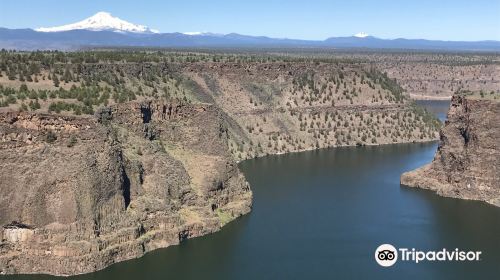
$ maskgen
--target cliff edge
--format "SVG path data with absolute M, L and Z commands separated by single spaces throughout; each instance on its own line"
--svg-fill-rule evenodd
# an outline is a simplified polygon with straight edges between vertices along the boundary
M 38 273 L 60 275 L 71 275 L 96 271 L 116 262 L 138 257 L 151 250 L 177 244 L 184 239 L 214 232 L 233 219 L 250 211 L 252 195 L 248 184 L 235 163 L 227 147 L 228 135 L 223 114 L 214 106 L 205 104 L 189 105 L 173 101 L 146 101 L 125 103 L 101 109 L 94 117 L 83 117 L 16 112 L 0 114 L 0 274 L 21 273 Z
M 500 207 L 500 103 L 498 99 L 492 98 L 482 98 L 472 95 L 457 94 L 452 99 L 446 122 L 440 133 L 440 140 L 437 152 L 431 163 L 413 171 L 402 174 L 400 184 L 408 186 L 433 190 L 443 196 L 484 201 Z

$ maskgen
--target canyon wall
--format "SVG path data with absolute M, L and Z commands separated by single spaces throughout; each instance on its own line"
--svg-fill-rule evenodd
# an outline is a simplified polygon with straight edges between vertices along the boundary
M 448 114 L 448 119 L 440 133 L 440 140 L 438 149 L 432 162 L 416 170 L 405 173 L 401 176 L 401 184 L 408 186 L 424 188 L 436 191 L 440 195 L 459 198 L 485 201 L 500 207 L 500 102 L 492 97 L 488 98 L 458 94 L 453 97 Z
M 183 76 L 189 79 L 191 87 L 195 88 L 196 98 L 217 105 L 234 121 L 239 130 L 231 135 L 229 146 L 235 160 L 241 160 L 268 155 L 302 151 L 328 147 L 389 144 L 394 143 L 431 141 L 437 139 L 441 124 L 433 116 L 414 106 L 403 94 L 403 90 L 396 82 L 374 68 L 355 64 L 341 63 L 306 63 L 302 62 L 286 63 L 205 63 L 185 64 L 180 70 Z
M 126 103 L 102 109 L 93 117 L 80 117 L 13 112 L 0 115 L 0 225 L 0 273 L 43 273 L 59 275 L 71 275 L 99 270 L 113 263 L 141 256 L 148 251 L 177 244 L 184 239 L 217 231 L 226 223 L 250 211 L 252 194 L 247 183 L 227 149 L 227 130 L 223 114 L 212 105 L 188 105 L 173 101 L 151 101 Z

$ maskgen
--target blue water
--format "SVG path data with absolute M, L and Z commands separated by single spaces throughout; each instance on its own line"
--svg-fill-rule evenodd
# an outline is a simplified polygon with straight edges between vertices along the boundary
M 443 100 L 441 101 L 420 100 L 414 102 L 420 106 L 424 107 L 430 112 L 434 114 L 443 122 L 447 119 L 446 118 L 447 113 L 450 103 L 450 101 Z

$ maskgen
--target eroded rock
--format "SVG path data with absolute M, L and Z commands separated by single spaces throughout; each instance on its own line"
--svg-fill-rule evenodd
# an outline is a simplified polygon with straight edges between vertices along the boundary
M 467 199 L 481 200 L 500 207 L 500 104 L 497 100 L 455 95 L 452 100 L 448 114 L 448 119 L 440 134 L 439 146 L 433 161 L 429 164 L 413 171 L 405 173 L 401 176 L 401 184 L 411 186 L 434 190 L 439 194 L 445 196 Z
M 99 270 L 113 263 L 141 256 L 148 251 L 177 244 L 182 240 L 216 231 L 227 222 L 227 216 L 231 220 L 250 211 L 252 194 L 247 183 L 232 159 L 227 147 L 227 135 L 220 133 L 220 128 L 225 126 L 223 115 L 212 105 L 187 105 L 172 101 L 146 101 L 121 104 L 99 111 L 96 116 L 87 118 L 27 113 L 7 113 L 0 116 L 0 222 L 1 228 L 0 259 L 0 272 L 5 273 L 40 273 L 60 275 L 71 275 Z M 221 183 L 214 189 L 214 177 Z

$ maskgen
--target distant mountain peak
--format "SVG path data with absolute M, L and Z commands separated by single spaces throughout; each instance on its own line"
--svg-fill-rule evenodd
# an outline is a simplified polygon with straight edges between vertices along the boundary
M 353 36 L 359 38 L 364 38 L 370 36 L 366 33 L 364 32 L 360 32 L 356 34 Z
M 226 35 L 224 34 L 218 33 L 206 32 L 192 31 L 194 32 L 183 32 L 182 34 L 190 36 L 206 36 L 221 37 Z
M 66 25 L 55 27 L 41 27 L 34 30 L 41 32 L 55 32 L 75 30 L 105 31 L 123 32 L 138 33 L 159 33 L 159 31 L 155 30 L 143 25 L 139 25 L 127 22 L 117 17 L 112 16 L 110 13 L 101 11 L 90 17 L 81 21 L 74 23 Z
M 193 31 L 195 32 L 183 32 L 184 35 L 188 35 L 193 36 L 202 35 L 206 32 Z

